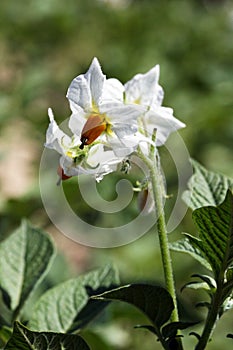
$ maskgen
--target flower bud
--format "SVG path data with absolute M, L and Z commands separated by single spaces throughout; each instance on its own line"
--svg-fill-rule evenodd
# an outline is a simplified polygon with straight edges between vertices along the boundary
M 142 211 L 144 209 L 147 202 L 148 196 L 148 189 L 146 189 L 142 190 L 140 193 L 139 191 L 138 198 L 138 206 L 140 211 Z
M 63 168 L 59 165 L 57 169 L 57 173 L 59 177 L 58 182 L 57 180 L 57 185 L 60 185 L 61 181 L 67 180 L 68 179 L 72 177 L 73 176 L 69 176 L 65 174 Z

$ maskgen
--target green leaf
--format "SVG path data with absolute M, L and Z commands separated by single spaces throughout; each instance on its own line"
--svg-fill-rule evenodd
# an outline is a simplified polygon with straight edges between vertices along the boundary
M 162 328 L 162 334 L 164 339 L 167 339 L 176 337 L 178 329 L 179 330 L 186 329 L 199 323 L 200 322 L 173 322 L 166 325 Z
M 230 190 L 229 190 L 223 203 L 216 207 L 208 206 L 210 207 L 204 207 L 197 209 L 193 212 L 193 218 L 198 228 L 199 234 L 199 239 L 189 238 L 192 244 L 202 252 L 211 265 L 216 277 L 221 273 L 225 272 L 233 260 L 233 224 L 232 226 L 233 218 L 233 196 Z
M 98 301 L 89 300 L 89 295 L 98 294 L 119 285 L 119 278 L 116 269 L 110 265 L 106 265 L 105 267 L 95 270 L 77 278 L 72 279 L 60 284 L 49 290 L 39 299 L 32 313 L 32 317 L 29 321 L 29 327 L 34 330 L 41 331 L 70 332 L 78 329 L 96 316 L 101 311 L 106 307 L 106 303 Z
M 222 299 L 224 300 L 231 295 L 233 287 L 233 269 L 231 266 L 228 270 L 227 268 L 226 275 L 226 282 L 224 283 L 223 290 L 223 294 Z
M 222 304 L 221 307 L 219 314 L 219 315 L 221 318 L 222 314 L 229 310 L 233 309 L 233 299 L 232 297 L 229 297 L 225 298 L 225 299 Z
M 0 285 L 3 295 L 3 299 L 14 315 L 17 314 L 30 294 L 46 273 L 54 256 L 54 246 L 49 236 L 40 230 L 32 227 L 27 221 L 23 221 L 20 227 L 0 244 Z
M 188 190 L 183 193 L 183 199 L 190 208 L 194 210 L 201 207 L 206 206 L 216 206 L 220 204 L 224 200 L 226 193 L 229 188 L 233 189 L 233 179 L 229 178 L 224 175 L 209 171 L 196 161 L 191 160 L 192 165 L 194 169 L 194 174 L 191 178 L 188 183 Z
M 211 305 L 209 302 L 203 301 L 205 302 L 200 302 L 196 303 L 196 305 L 194 306 L 199 307 L 207 307 L 205 308 L 210 309 Z
M 150 320 L 154 324 L 155 328 L 159 329 L 162 325 L 168 321 L 174 308 L 172 297 L 170 295 L 163 287 L 146 284 L 131 284 L 110 291 L 94 297 L 95 298 L 106 300 L 118 300 L 126 302 L 131 304 L 135 306 L 141 310 Z
M 156 335 L 158 335 L 157 333 L 157 329 L 151 325 L 137 325 L 133 327 L 136 329 L 145 329 Z
M 90 350 L 90 349 L 86 342 L 80 336 L 76 335 L 72 335 L 57 333 L 41 332 L 34 332 L 25 327 L 19 323 L 15 322 L 12 336 L 6 345 L 4 350 L 62 350 Z
M 233 288 L 233 280 L 229 280 L 231 281 L 228 281 L 224 284 L 223 289 L 223 294 L 222 299 L 224 300 L 228 297 L 229 297 L 232 292 Z
M 198 333 L 194 332 L 190 332 L 189 335 L 191 336 L 192 335 L 196 337 L 198 341 L 202 338 L 201 337 Z
M 11 328 L 4 326 L 0 328 L 0 343 L 2 342 L 4 344 L 8 341 L 12 334 L 12 328 Z
M 213 278 L 207 275 L 199 274 L 194 274 L 190 277 L 197 277 L 199 278 L 208 285 L 209 289 L 214 290 L 216 290 L 217 287 L 216 282 Z
M 186 253 L 193 257 L 195 259 L 208 269 L 211 270 L 213 270 L 212 269 L 201 250 L 192 245 L 188 237 L 190 235 L 186 234 L 187 236 L 187 238 L 185 238 L 169 244 L 169 248 L 174 251 L 179 252 Z
M 197 290 L 201 289 L 207 292 L 210 292 L 210 288 L 208 284 L 204 282 L 200 282 L 194 281 L 193 282 L 189 282 L 184 285 L 181 290 L 184 290 L 182 289 L 187 288 Z
M 230 267 L 229 268 L 226 273 L 226 278 L 228 282 L 231 281 L 233 281 L 233 267 L 232 266 Z

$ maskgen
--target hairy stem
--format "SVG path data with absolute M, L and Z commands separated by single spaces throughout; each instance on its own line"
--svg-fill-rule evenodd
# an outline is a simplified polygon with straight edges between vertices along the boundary
M 163 265 L 165 282 L 166 283 L 166 287 L 173 299 L 174 305 L 174 310 L 171 317 L 171 321 L 175 322 L 179 320 L 174 282 L 173 272 L 168 239 L 166 226 L 165 215 L 163 205 L 164 188 L 159 167 L 157 160 L 155 160 L 153 166 L 151 170 L 151 181 L 155 205 L 158 217 L 157 220 L 157 227 Z
M 219 310 L 220 305 L 221 307 L 222 299 L 222 290 L 223 282 L 220 283 L 219 282 L 215 293 L 212 299 L 212 302 L 210 306 L 203 331 L 199 341 L 195 348 L 195 350 L 201 350 L 205 349 L 214 329 L 216 322 L 218 318 Z
M 152 187 L 153 195 L 155 206 L 157 213 L 157 227 L 159 239 L 162 260 L 166 287 L 172 298 L 173 298 L 174 308 L 173 312 L 171 316 L 171 321 L 174 322 L 180 321 L 179 320 L 174 280 L 173 273 L 172 264 L 169 247 L 166 225 L 165 216 L 163 205 L 164 187 L 160 170 L 160 165 L 158 157 L 153 156 L 153 159 L 150 159 L 143 154 L 139 148 L 139 155 L 147 165 L 150 172 L 150 179 Z M 155 150 L 154 155 L 156 152 L 156 148 Z

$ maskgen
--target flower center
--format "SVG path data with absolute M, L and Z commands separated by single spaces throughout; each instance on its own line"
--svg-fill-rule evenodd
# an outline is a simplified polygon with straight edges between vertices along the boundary
M 97 114 L 93 114 L 91 115 L 90 115 L 85 124 L 82 130 L 80 139 L 81 141 L 80 149 L 83 149 L 85 145 L 89 145 L 93 142 L 100 136 L 102 132 L 106 131 L 108 132 L 109 125 L 106 120 L 105 116 Z

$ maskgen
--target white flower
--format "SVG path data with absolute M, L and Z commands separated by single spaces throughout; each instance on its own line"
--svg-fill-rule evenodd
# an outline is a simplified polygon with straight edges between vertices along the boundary
M 159 65 L 157 65 L 144 74 L 139 74 L 135 75 L 132 79 L 125 84 L 125 103 L 133 103 L 142 105 L 147 107 L 147 111 L 141 119 L 141 132 L 150 137 L 153 133 L 153 129 L 157 129 L 156 138 L 156 142 L 157 146 L 161 146 L 165 143 L 171 132 L 173 132 L 181 128 L 185 127 L 185 124 L 180 121 L 173 116 L 173 109 L 161 106 L 163 99 L 164 94 L 162 87 L 158 84 L 159 76 Z
M 144 74 L 137 74 L 129 81 L 125 85 L 125 97 L 126 103 L 133 103 L 145 105 L 149 107 L 161 105 L 164 95 L 162 87 L 158 84 L 159 76 L 159 65 L 157 65 Z
M 76 176 L 82 174 L 92 174 L 99 182 L 103 177 L 103 176 L 117 169 L 117 165 L 122 161 L 122 158 L 116 156 L 112 150 L 106 150 L 104 145 L 99 143 L 93 144 L 82 149 L 80 149 L 81 143 L 79 137 L 76 136 L 70 137 L 63 132 L 58 126 L 54 118 L 53 111 L 49 108 L 48 112 L 50 123 L 46 133 L 46 140 L 45 147 L 56 150 L 61 156 L 60 161 L 59 174 L 62 179 L 66 179 L 68 177 Z
M 128 148 L 127 138 L 136 133 L 138 128 L 137 119 L 141 114 L 145 112 L 145 107 L 134 104 L 124 104 L 123 99 L 123 95 L 124 89 L 121 83 L 116 79 L 107 79 L 102 72 L 97 58 L 94 58 L 86 74 L 79 75 L 72 81 L 68 90 L 67 95 L 72 113 L 70 119 L 69 126 L 73 133 L 81 138 L 81 149 L 91 144 L 102 135 L 106 135 L 104 140 L 117 154 L 121 148 L 124 155 L 130 154 L 137 146 L 132 144 Z
M 55 150 L 61 155 L 59 172 L 61 179 L 82 174 L 92 174 L 99 181 L 104 175 L 116 170 L 118 166 L 126 157 L 130 155 L 140 146 L 141 151 L 148 156 L 154 141 L 150 138 L 156 128 L 156 146 L 164 144 L 170 133 L 186 126 L 173 116 L 173 109 L 162 106 L 163 96 L 163 90 L 159 83 L 159 65 L 155 66 L 145 74 L 137 74 L 123 86 L 117 79 L 109 79 L 103 74 L 98 60 L 94 58 L 87 72 L 78 76 L 71 82 L 67 94 L 72 114 L 69 120 L 69 127 L 72 133 L 72 137 L 65 134 L 58 126 L 55 120 L 51 109 L 48 111 L 50 122 L 46 135 L 46 141 L 45 146 Z
M 68 149 L 72 142 L 72 139 L 61 130 L 58 126 L 54 118 L 54 116 L 51 108 L 48 109 L 48 114 L 50 122 L 48 128 L 46 132 L 46 138 L 45 147 L 51 149 L 56 150 L 59 154 L 64 155 L 66 154 L 66 150 Z
M 101 181 L 105 175 L 117 170 L 117 165 L 123 160 L 116 156 L 113 151 L 109 150 L 105 150 L 104 145 L 98 143 L 98 144 L 91 145 L 85 158 L 81 159 L 77 161 L 75 156 L 74 158 L 66 156 L 66 157 L 62 156 L 60 159 L 60 165 L 63 170 L 64 168 L 64 173 L 69 176 L 73 176 L 85 174 L 94 176 L 97 182 Z M 75 151 L 80 152 L 78 147 L 76 147 Z

